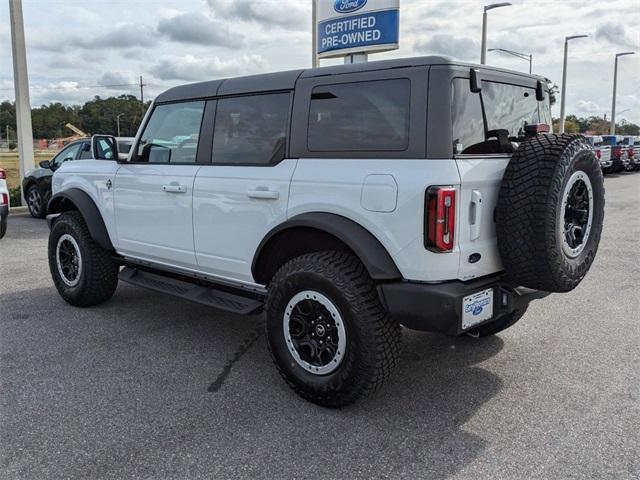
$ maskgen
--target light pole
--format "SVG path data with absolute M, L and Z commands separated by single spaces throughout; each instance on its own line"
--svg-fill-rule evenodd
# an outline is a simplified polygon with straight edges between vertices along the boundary
M 26 171 L 34 168 L 33 136 L 26 55 L 26 50 L 22 4 L 22 0 L 9 0 L 10 19 L 15 97 L 17 143 L 19 154 L 19 165 L 20 179 L 24 178 Z M 22 205 L 26 205 L 23 191 L 21 191 L 22 199 Z
M 120 137 L 120 117 L 125 114 L 123 113 L 118 113 L 120 114 L 116 115 L 116 130 L 118 130 L 118 137 Z
M 124 113 L 121 113 L 116 116 L 117 128 L 117 137 L 120 137 L 120 117 L 124 115 Z
M 563 73 L 562 85 L 561 100 L 560 128 L 560 133 L 564 133 L 565 121 L 565 115 L 566 93 L 567 62 L 568 52 L 568 41 L 579 38 L 585 38 L 590 35 L 575 35 L 571 36 L 565 37 L 564 50 Z
M 636 53 L 634 52 L 623 52 L 615 54 L 614 71 L 613 89 L 612 110 L 611 115 L 610 134 L 615 136 L 615 117 L 616 113 L 615 109 L 616 107 L 617 85 L 618 57 L 626 55 L 631 55 Z
M 495 51 L 499 51 L 520 58 L 529 62 L 529 74 L 533 73 L 532 72 L 532 54 L 526 54 L 500 48 L 491 48 L 493 49 L 488 49 L 489 52 Z
M 508 2 L 504 2 L 500 3 L 497 3 L 484 6 L 483 20 L 482 29 L 481 57 L 481 64 L 486 64 L 486 55 L 487 33 L 487 12 L 493 9 L 507 6 L 511 6 L 512 4 Z

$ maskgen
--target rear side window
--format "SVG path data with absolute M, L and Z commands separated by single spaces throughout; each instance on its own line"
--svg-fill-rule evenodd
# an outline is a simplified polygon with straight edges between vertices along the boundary
M 270 94 L 228 98 L 218 100 L 215 122 L 213 148 L 213 164 L 272 164 L 283 159 L 285 154 L 286 136 L 290 98 L 288 93 Z
M 311 97 L 307 142 L 309 151 L 320 152 L 380 151 L 402 151 L 407 149 L 409 141 L 410 87 L 410 79 L 393 79 L 365 82 L 346 83 L 318 86 L 313 89 Z
M 138 146 L 137 161 L 153 163 L 196 163 L 196 156 L 200 130 L 205 102 L 201 101 L 194 101 L 171 104 L 159 105 L 155 107 L 142 135 Z
M 538 111 L 538 103 L 534 89 L 514 85 L 483 81 L 481 94 L 483 98 L 488 130 L 507 130 L 510 137 L 521 138 L 525 136 L 524 125 L 541 123 Z

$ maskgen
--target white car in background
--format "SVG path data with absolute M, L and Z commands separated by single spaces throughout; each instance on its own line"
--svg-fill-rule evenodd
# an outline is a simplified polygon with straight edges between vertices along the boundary
M 0 238 L 3 238 L 6 232 L 7 226 L 7 219 L 9 212 L 9 193 L 6 181 L 6 171 L 0 168 Z

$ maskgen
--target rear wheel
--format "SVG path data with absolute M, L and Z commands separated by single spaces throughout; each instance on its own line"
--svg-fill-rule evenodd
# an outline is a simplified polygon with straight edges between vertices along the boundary
M 85 307 L 99 304 L 111 298 L 117 286 L 119 266 L 113 260 L 110 253 L 99 246 L 92 238 L 81 214 L 76 211 L 70 211 L 62 214 L 55 222 L 50 233 L 48 249 L 49 265 L 54 283 L 59 293 L 65 301 L 75 306 Z
M 389 315 L 380 303 L 374 283 L 359 260 L 348 253 L 330 251 L 308 254 L 291 260 L 278 271 L 271 282 L 267 299 L 267 337 L 271 353 L 280 373 L 293 390 L 305 399 L 320 405 L 331 407 L 344 406 L 370 394 L 380 387 L 396 365 L 399 351 L 400 327 Z
M 33 185 L 27 189 L 26 200 L 30 215 L 35 218 L 45 218 L 47 210 L 44 197 L 37 186 Z

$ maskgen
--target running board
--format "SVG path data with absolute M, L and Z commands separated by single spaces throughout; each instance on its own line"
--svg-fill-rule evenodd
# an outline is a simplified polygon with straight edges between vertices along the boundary
M 128 283 L 209 306 L 222 310 L 244 315 L 256 312 L 262 307 L 263 303 L 259 300 L 216 289 L 212 287 L 204 286 L 165 276 L 140 270 L 130 267 L 124 267 L 119 274 L 119 279 Z

